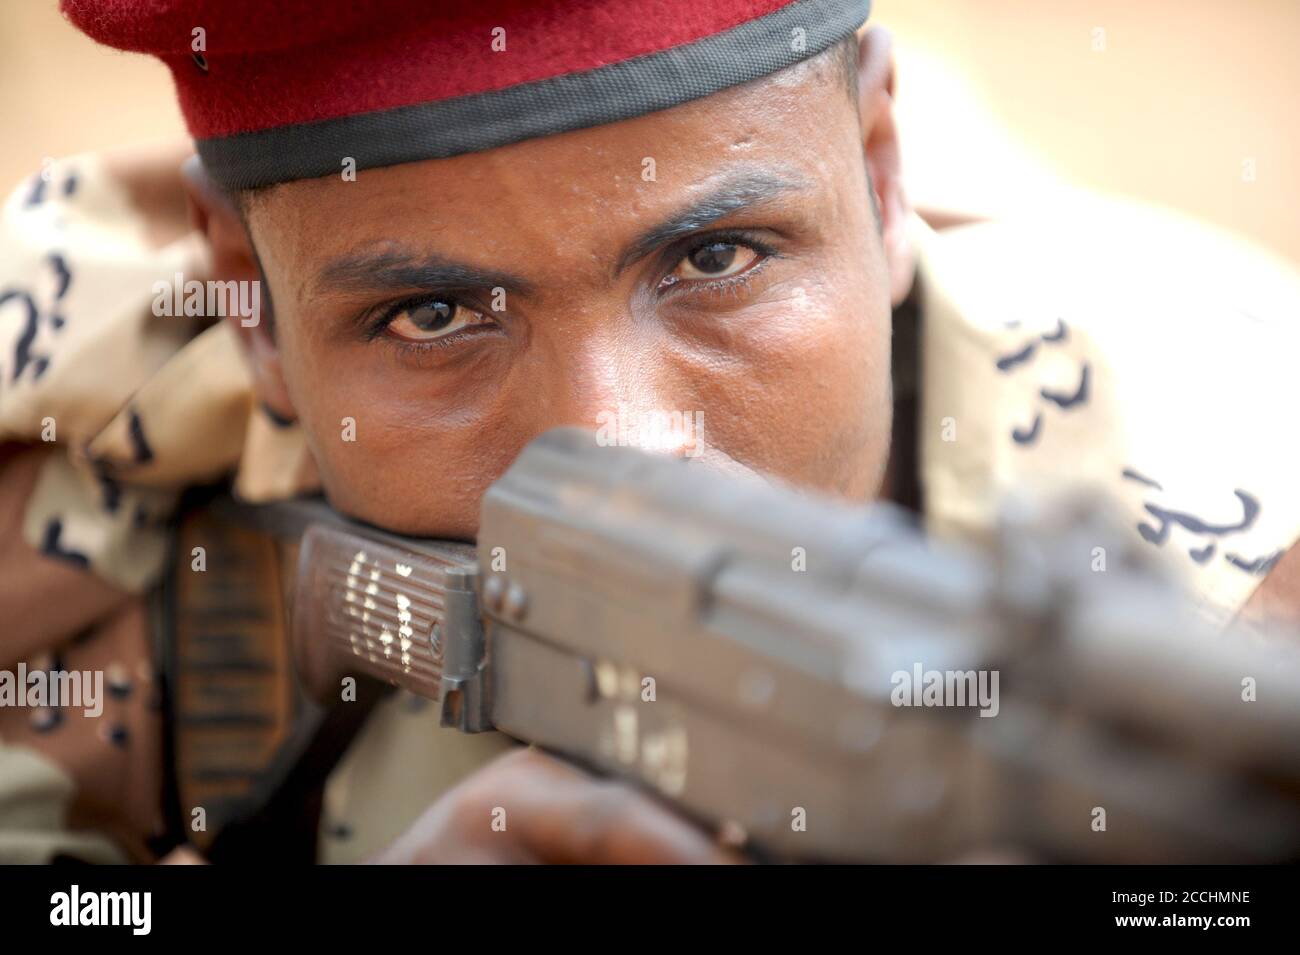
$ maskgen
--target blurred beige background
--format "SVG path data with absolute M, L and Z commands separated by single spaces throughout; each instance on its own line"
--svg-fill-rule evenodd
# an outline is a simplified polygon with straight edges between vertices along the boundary
M 994 215 L 1039 208 L 1064 184 L 1093 187 L 1179 209 L 1245 236 L 1300 264 L 1300 122 L 1300 64 L 1294 50 L 1300 35 L 1300 3 L 1295 0 L 993 0 L 875 0 L 872 20 L 894 30 L 899 64 L 899 108 L 909 192 L 918 205 Z M 6 190 L 39 168 L 42 158 L 181 133 L 183 128 L 164 67 L 152 60 L 98 48 L 62 21 L 55 0 L 0 1 L 0 115 L 7 143 L 0 157 L 0 182 Z

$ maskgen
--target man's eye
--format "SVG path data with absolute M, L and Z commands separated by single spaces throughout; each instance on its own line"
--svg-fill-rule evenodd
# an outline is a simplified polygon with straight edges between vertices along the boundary
M 695 248 L 682 259 L 668 278 L 667 283 L 725 278 L 742 273 L 760 258 L 759 252 L 752 248 L 735 242 L 713 241 Z
M 490 322 L 483 315 L 449 298 L 431 298 L 408 304 L 395 311 L 384 330 L 398 338 L 411 341 L 429 341 L 448 336 L 469 327 Z

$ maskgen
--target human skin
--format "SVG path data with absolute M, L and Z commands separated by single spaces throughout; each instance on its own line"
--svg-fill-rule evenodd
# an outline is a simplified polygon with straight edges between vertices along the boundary
M 862 500 L 879 491 L 891 434 L 890 305 L 901 284 L 892 274 L 886 239 L 902 227 L 896 169 L 872 168 L 885 234 L 873 215 L 865 162 L 895 162 L 885 83 L 863 94 L 872 125 L 864 130 L 837 75 L 822 64 L 801 67 L 659 113 L 458 157 L 279 185 L 252 197 L 245 217 L 274 308 L 275 329 L 241 329 L 255 358 L 262 397 L 276 413 L 300 420 L 331 503 L 348 514 L 403 533 L 473 538 L 481 495 L 532 438 L 558 424 L 596 428 L 601 413 L 659 411 L 703 414 L 702 463 L 769 473 L 801 487 Z M 640 235 L 710 198 L 741 207 L 619 269 L 619 257 Z M 477 290 L 427 285 L 419 275 L 391 276 L 402 284 L 371 289 L 370 279 L 430 260 L 481 269 L 493 283 Z M 435 299 L 458 304 L 453 323 L 475 323 L 455 336 L 431 337 L 411 322 L 431 316 Z M 356 319 L 420 294 L 432 297 L 377 334 Z M 690 253 L 721 239 L 732 264 L 717 276 L 693 267 Z M 218 250 L 239 272 L 253 268 L 250 249 Z M 642 179 L 645 158 L 654 160 L 655 181 Z M 355 441 L 344 440 L 345 419 L 355 420 Z M 237 247 L 240 229 L 223 239 Z
M 190 169 L 190 191 L 220 278 L 265 278 L 275 327 L 237 328 L 249 355 L 259 397 L 276 415 L 300 421 L 331 503 L 343 512 L 400 533 L 473 538 L 482 494 L 532 438 L 557 425 L 597 428 L 602 413 L 703 412 L 703 434 L 694 459 L 723 469 L 761 472 L 807 489 L 865 501 L 882 491 L 891 433 L 890 317 L 912 281 L 892 115 L 892 73 L 887 34 L 873 29 L 860 42 L 857 104 L 826 59 L 659 113 L 463 156 L 280 185 L 250 197 L 241 217 Z M 630 786 L 590 779 L 538 753 L 500 759 L 443 796 L 383 860 L 722 861 L 732 857 Z M 698 228 L 655 244 L 644 237 L 693 210 Z M 511 835 L 490 831 L 491 810 L 501 804 L 511 812 Z M 375 320 L 402 302 L 413 306 L 384 329 Z M 453 265 L 460 288 L 429 281 Z M 429 340 L 449 318 L 458 335 Z M 344 440 L 345 418 L 355 422 L 355 440 Z M 643 178 L 647 156 L 654 161 L 654 180 Z

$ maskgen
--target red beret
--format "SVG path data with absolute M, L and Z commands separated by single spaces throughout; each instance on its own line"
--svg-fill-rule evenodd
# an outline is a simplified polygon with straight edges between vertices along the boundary
M 159 56 L 173 72 L 183 114 L 209 174 L 231 189 L 338 173 L 346 156 L 360 169 L 455 155 L 539 136 L 623 119 L 686 102 L 778 70 L 825 50 L 866 21 L 869 0 L 427 0 L 62 0 L 63 11 L 75 25 L 102 44 Z

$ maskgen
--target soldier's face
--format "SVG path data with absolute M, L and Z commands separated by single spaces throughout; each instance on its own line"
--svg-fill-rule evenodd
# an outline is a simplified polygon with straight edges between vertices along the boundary
M 815 71 L 799 71 L 636 119 L 459 157 L 288 184 L 257 198 L 248 222 L 270 287 L 284 388 L 306 433 L 331 502 L 347 513 L 402 532 L 470 537 L 476 532 L 480 496 L 530 439 L 553 426 L 665 422 L 685 422 L 684 450 L 703 463 L 768 472 L 805 487 L 863 499 L 877 492 L 888 450 L 891 414 L 889 273 L 864 168 L 863 134 L 841 84 Z

